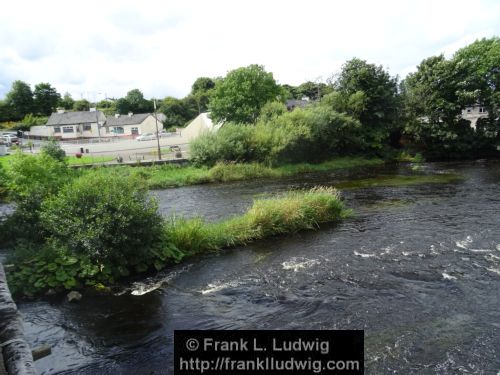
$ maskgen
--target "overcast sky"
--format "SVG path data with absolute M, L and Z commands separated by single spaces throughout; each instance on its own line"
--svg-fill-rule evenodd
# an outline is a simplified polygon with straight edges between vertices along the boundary
M 40 82 L 50 82 L 61 94 L 67 91 L 76 99 L 102 100 L 105 96 L 120 97 L 133 88 L 138 88 L 148 97 L 185 96 L 196 78 L 202 76 L 224 76 L 229 70 L 255 63 L 263 65 L 279 82 L 297 85 L 308 80 L 326 79 L 338 70 L 345 61 L 355 56 L 386 67 L 392 75 L 403 77 L 414 69 L 423 58 L 442 53 L 451 56 L 455 51 L 479 38 L 500 35 L 500 1 L 443 0 L 421 1 L 346 1 L 244 0 L 222 1 L 215 0 L 141 1 L 17 1 L 3 1 L 0 16 L 0 99 L 8 92 L 13 81 L 19 79 L 33 85 Z

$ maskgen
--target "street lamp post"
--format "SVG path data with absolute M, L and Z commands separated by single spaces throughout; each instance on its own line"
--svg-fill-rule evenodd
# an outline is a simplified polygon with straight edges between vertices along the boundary
M 158 127 L 157 112 L 156 114 L 157 109 L 156 105 L 156 101 L 157 100 L 153 99 L 154 107 L 154 111 L 156 127 L 157 144 L 158 150 L 158 157 L 160 161 L 161 159 L 161 151 L 159 137 L 159 131 Z

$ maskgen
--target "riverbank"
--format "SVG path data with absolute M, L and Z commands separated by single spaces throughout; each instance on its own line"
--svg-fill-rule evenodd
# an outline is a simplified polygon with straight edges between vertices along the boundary
M 336 171 L 334 170 L 382 165 L 387 161 L 377 158 L 351 157 L 342 157 L 316 164 L 307 163 L 289 164 L 273 167 L 268 166 L 258 163 L 220 163 L 211 168 L 202 167 L 171 165 L 166 165 L 146 167 L 137 167 L 121 168 L 121 172 L 126 173 L 137 174 L 144 178 L 147 184 L 150 189 L 162 189 L 192 185 L 223 182 L 251 180 L 255 179 L 278 178 L 291 177 L 297 175 L 306 173 Z
M 260 239 L 297 231 L 314 229 L 323 223 L 337 222 L 349 215 L 350 211 L 346 209 L 340 199 L 336 189 L 332 188 L 317 187 L 306 191 L 291 191 L 273 198 L 255 200 L 253 204 L 245 214 L 215 223 L 206 223 L 201 219 L 187 219 L 172 217 L 165 221 L 161 241 L 136 261 L 127 263 L 97 262 L 88 254 L 67 252 L 62 248 L 50 248 L 50 241 L 41 249 L 15 259 L 14 266 L 8 275 L 9 286 L 14 295 L 32 297 L 48 291 L 52 293 L 87 287 L 103 290 L 121 278 L 155 269 L 160 270 L 169 264 L 179 262 L 184 259 L 205 252 L 243 245 Z

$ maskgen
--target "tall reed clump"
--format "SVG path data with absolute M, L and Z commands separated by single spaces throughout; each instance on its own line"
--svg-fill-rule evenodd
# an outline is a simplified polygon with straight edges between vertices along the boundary
M 285 193 L 280 197 L 256 200 L 248 211 L 242 216 L 235 217 L 218 223 L 205 223 L 199 218 L 193 219 L 171 218 L 166 227 L 167 237 L 172 245 L 188 256 L 206 251 L 242 245 L 262 238 L 316 228 L 322 223 L 339 221 L 351 212 L 344 207 L 337 191 L 330 187 L 317 187 L 306 191 L 293 191 Z

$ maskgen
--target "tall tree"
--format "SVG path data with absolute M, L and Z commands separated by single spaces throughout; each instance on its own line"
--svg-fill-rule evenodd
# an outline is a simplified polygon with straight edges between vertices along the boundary
M 344 64 L 341 71 L 334 84 L 334 89 L 340 93 L 342 100 L 349 107 L 348 113 L 356 117 L 361 123 L 369 143 L 372 148 L 378 149 L 382 148 L 389 138 L 391 132 L 398 132 L 397 125 L 397 120 L 399 105 L 399 100 L 397 94 L 397 79 L 392 77 L 382 67 L 374 64 L 370 64 L 363 60 L 354 58 Z
M 166 97 L 160 104 L 159 111 L 165 114 L 166 120 L 165 118 L 164 125 L 167 127 L 183 127 L 198 114 L 197 104 L 195 100 L 192 96 L 188 96 L 188 97 L 181 99 L 170 97 Z
M 61 98 L 60 94 L 58 93 L 56 89 L 52 87 L 49 83 L 40 83 L 35 86 L 34 93 L 34 104 L 35 112 L 41 115 L 49 115 L 56 109 L 57 105 Z
M 90 107 L 90 103 L 89 101 L 85 99 L 81 99 L 74 102 L 74 104 L 73 109 L 76 111 L 89 111 Z
M 66 92 L 63 96 L 59 101 L 58 105 L 64 108 L 64 109 L 69 110 L 73 109 L 74 105 L 75 102 L 70 94 L 71 93 Z
M 213 79 L 206 77 L 200 77 L 193 83 L 190 95 L 195 101 L 197 104 L 198 109 L 198 113 L 201 113 L 207 111 L 210 98 L 213 92 L 215 86 L 215 82 Z
M 143 93 L 138 89 L 133 89 L 127 93 L 124 99 L 128 102 L 128 112 L 139 113 L 145 113 L 153 111 L 153 105 L 151 101 L 145 99 Z M 125 112 L 121 112 L 119 113 L 125 114 Z
M 402 95 L 404 102 L 406 125 L 405 131 L 417 147 L 421 148 L 432 158 L 453 158 L 493 153 L 500 140 L 500 124 L 498 118 L 500 95 L 498 88 L 500 84 L 500 38 L 495 38 L 479 40 L 461 49 L 450 59 L 446 59 L 443 55 L 427 58 L 418 66 L 417 71 L 406 78 L 402 86 Z M 489 117 L 478 120 L 475 131 L 468 121 L 462 118 L 461 113 L 464 107 L 478 105 L 488 108 Z
M 274 101 L 279 99 L 283 100 L 283 93 L 280 87 L 273 78 L 273 74 L 265 71 L 263 66 L 253 64 L 247 67 L 243 67 L 229 72 L 225 78 L 216 84 L 209 106 L 211 112 L 211 116 L 216 122 L 221 121 L 231 121 L 245 123 L 254 123 L 258 117 L 261 109 L 267 102 Z
M 11 109 L 12 120 L 20 120 L 26 115 L 33 111 L 33 92 L 28 84 L 19 80 L 13 82 L 10 92 L 7 93 L 5 102 Z
M 312 100 L 318 100 L 328 93 L 332 92 L 332 88 L 324 83 L 320 82 L 314 82 L 308 81 L 303 83 L 296 88 L 296 95 L 298 100 L 305 96 Z

